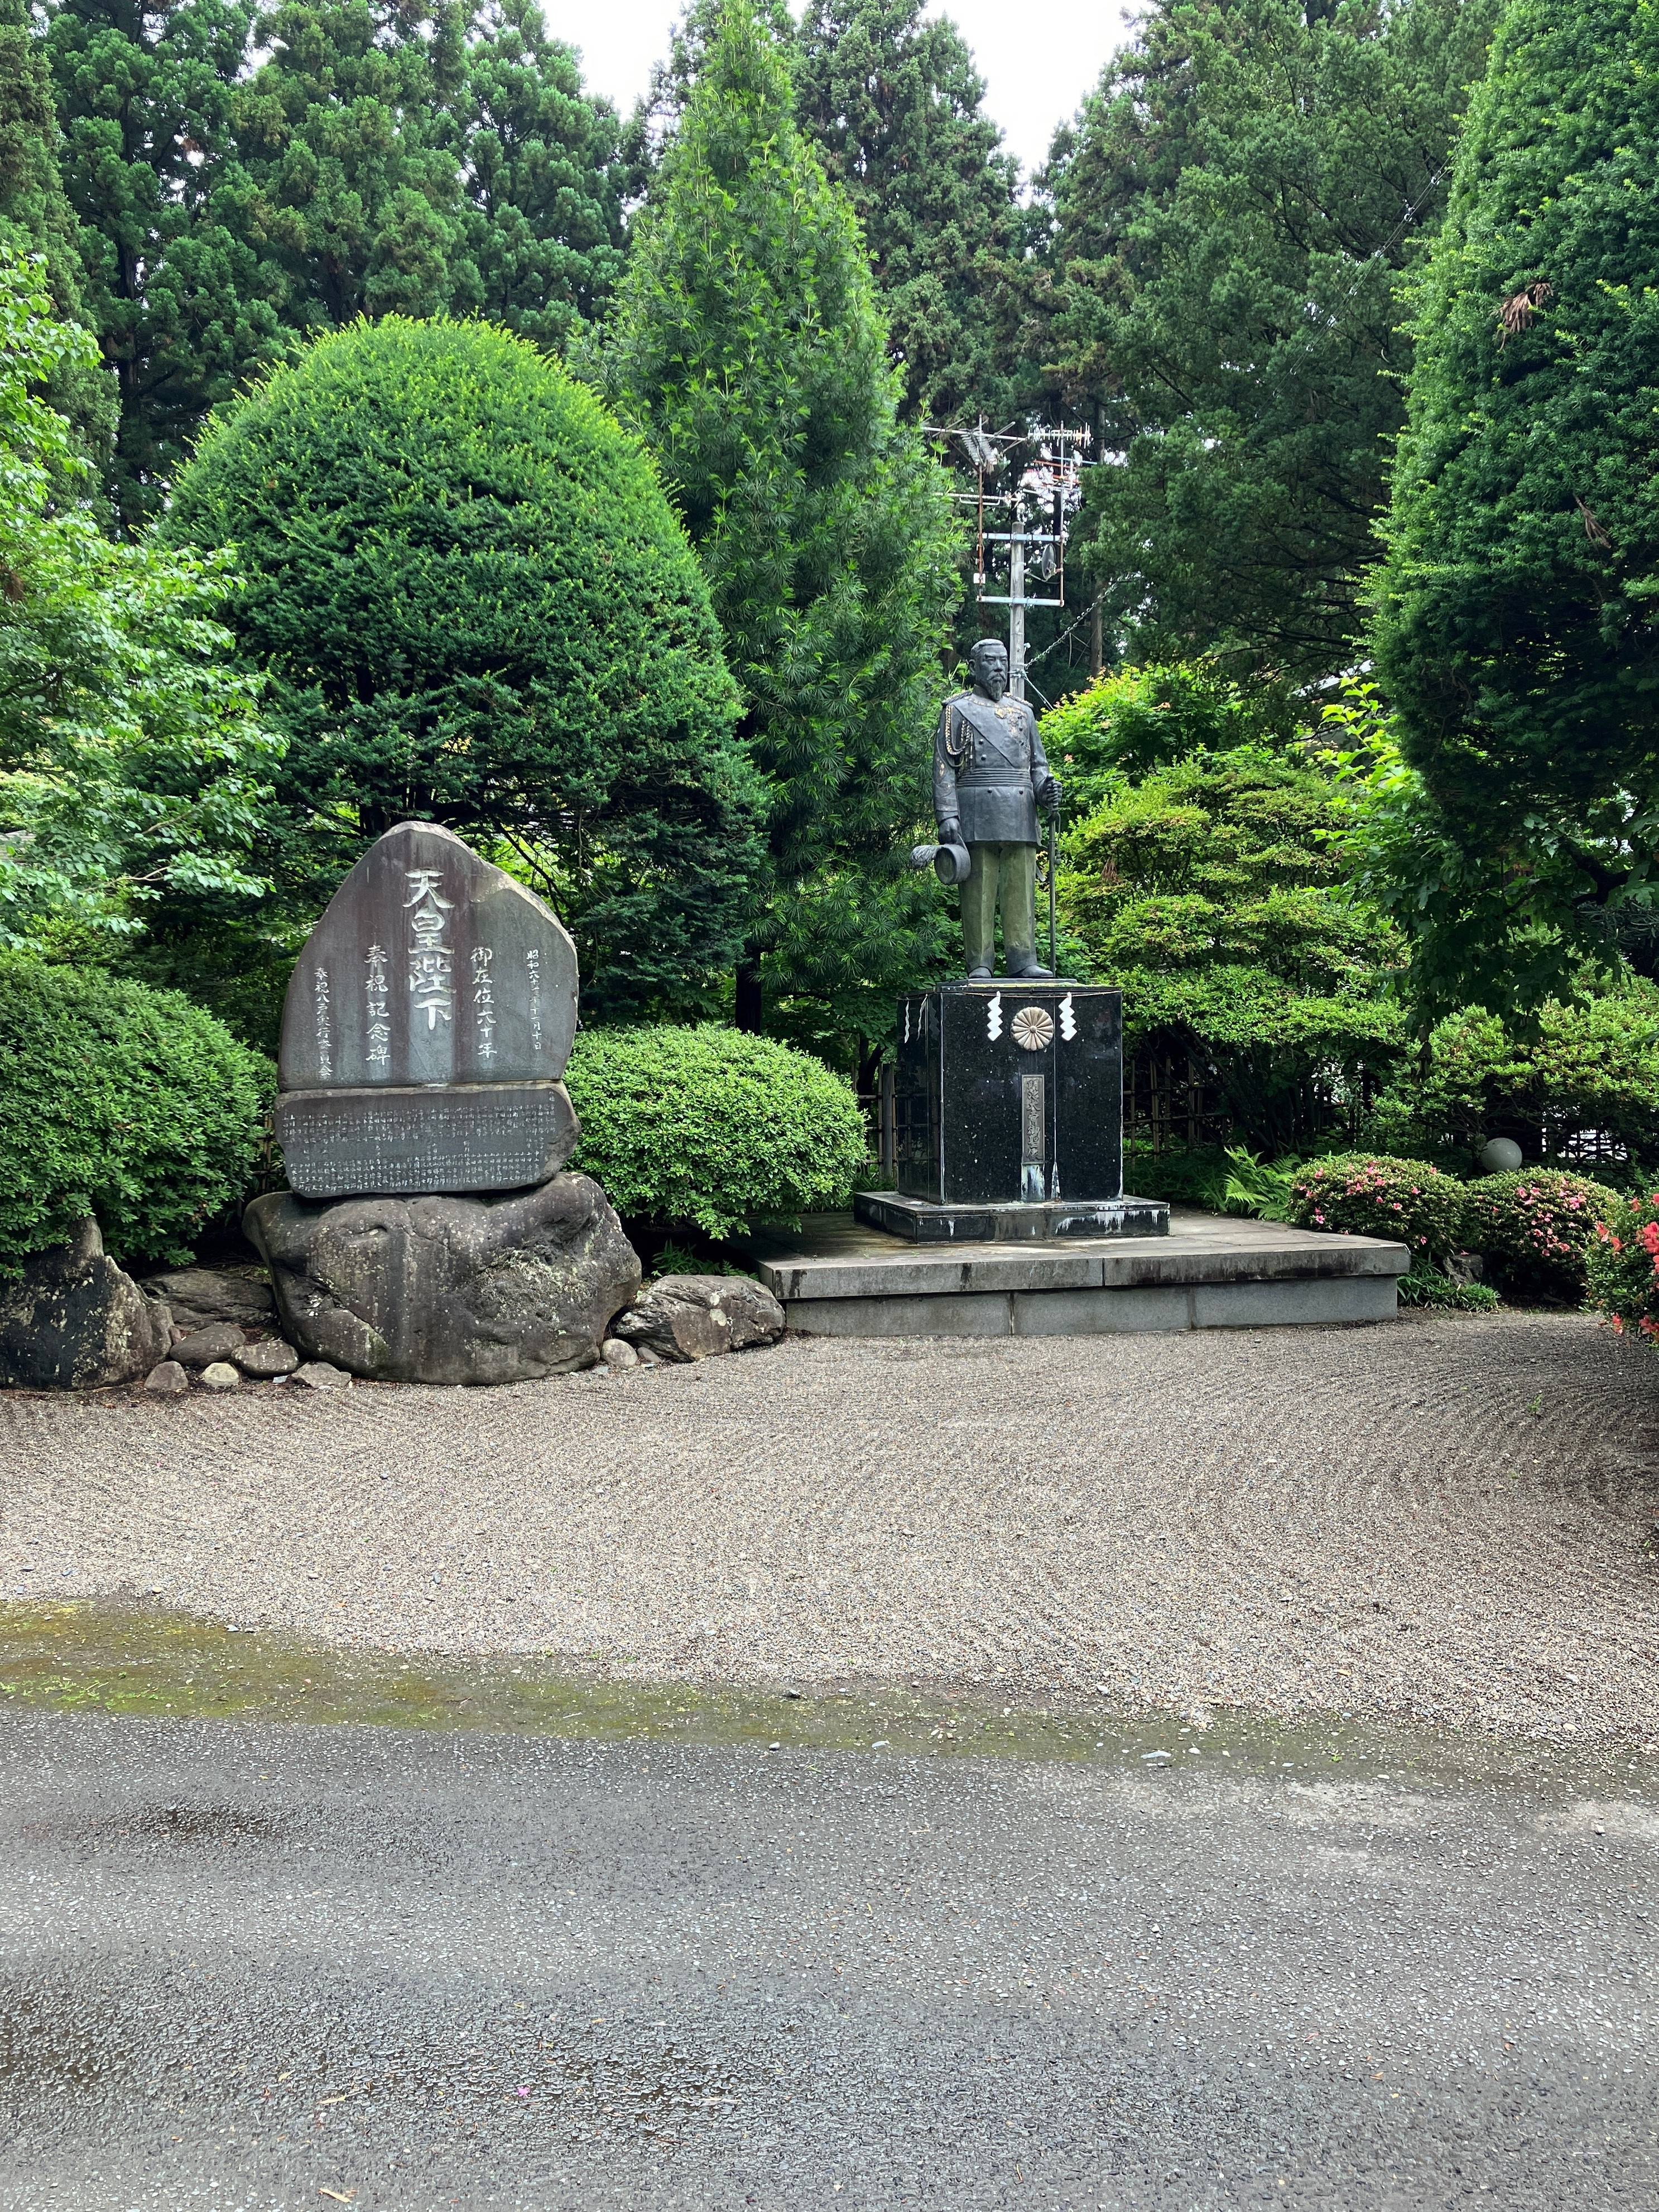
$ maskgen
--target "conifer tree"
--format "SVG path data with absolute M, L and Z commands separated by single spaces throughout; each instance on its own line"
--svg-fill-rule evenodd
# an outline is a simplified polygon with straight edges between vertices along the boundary
M 585 94 L 575 56 L 546 33 L 538 0 L 501 0 L 484 15 L 467 50 L 465 88 L 455 133 L 465 197 L 465 238 L 477 277 L 482 313 L 545 347 L 563 347 L 578 321 L 597 322 L 606 310 L 623 268 L 622 172 L 617 117 L 609 104 Z
M 939 473 L 916 436 L 896 424 L 897 380 L 886 361 L 886 333 L 855 218 L 794 122 L 788 76 L 779 45 L 744 0 L 725 0 L 638 232 L 620 300 L 612 365 L 618 395 L 654 445 L 701 556 L 745 707 L 744 734 L 770 793 L 771 896 L 754 929 L 738 979 L 738 1020 L 758 1025 L 762 956 L 775 991 L 826 1003 L 854 973 L 873 984 L 912 957 L 933 915 L 898 888 L 897 854 L 920 816 L 945 621 L 953 596 L 951 524 Z
M 1004 414 L 1008 380 L 999 356 L 1001 266 L 1018 250 L 1018 164 L 1000 149 L 1000 131 L 981 108 L 985 88 L 960 33 L 950 19 L 924 20 L 921 0 L 811 0 L 800 30 L 795 74 L 799 123 L 817 145 L 829 177 L 845 189 L 861 224 L 905 386 L 904 410 L 915 418 L 939 422 Z
M 1034 338 L 1067 401 L 1091 410 L 1115 465 L 1092 471 L 1085 538 L 1121 644 L 1144 658 L 1224 652 L 1237 668 L 1306 682 L 1353 665 L 1389 440 L 1399 428 L 1410 342 L 1400 333 L 1402 270 L 1443 210 L 1459 112 L 1483 65 L 1495 0 L 1402 0 L 1388 9 L 1290 0 L 1159 0 L 1063 141 L 1051 173 L 1050 322 Z
M 159 507 L 163 489 L 209 406 L 230 395 L 240 374 L 271 352 L 280 328 L 270 283 L 245 231 L 232 157 L 232 109 L 258 9 L 252 0 L 59 0 L 46 34 L 64 143 L 64 185 L 82 224 L 88 319 L 115 374 L 121 409 L 111 489 L 130 527 Z
M 130 522 L 155 509 L 208 410 L 302 337 L 366 314 L 483 312 L 548 345 L 562 343 L 575 319 L 599 313 L 618 275 L 621 219 L 615 114 L 584 94 L 570 51 L 548 38 L 532 0 L 441 0 L 428 9 L 396 0 L 289 0 L 263 15 L 251 0 L 58 0 L 47 37 L 66 140 L 66 183 L 89 240 L 89 307 L 122 389 L 116 494 Z
M 1587 945 L 1608 943 L 1608 907 L 1650 895 L 1651 825 L 1659 799 L 1659 15 L 1647 0 L 1511 0 L 1460 148 L 1449 215 L 1415 298 L 1416 364 L 1395 477 L 1374 633 L 1377 672 L 1429 805 L 1399 856 L 1421 890 L 1408 903 L 1428 918 L 1425 964 L 1445 987 L 1541 996 Z

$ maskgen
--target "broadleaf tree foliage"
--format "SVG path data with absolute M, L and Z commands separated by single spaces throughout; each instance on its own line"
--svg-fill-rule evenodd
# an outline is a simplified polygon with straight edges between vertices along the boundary
M 108 956 L 118 945 L 141 935 L 170 900 L 214 898 L 246 908 L 267 889 L 253 856 L 281 744 L 261 724 L 256 685 L 234 665 L 234 641 L 215 616 L 236 582 L 228 561 L 204 562 L 149 542 L 114 543 L 102 532 L 96 477 L 72 423 L 44 398 L 97 372 L 98 350 L 88 333 L 57 318 L 46 258 L 0 249 L 0 945 Z
M 886 358 L 887 335 L 855 217 L 795 123 L 784 52 L 745 0 L 725 0 L 635 233 L 609 366 L 621 402 L 652 441 L 702 562 L 744 707 L 742 732 L 769 793 L 769 889 L 738 974 L 738 1020 L 759 1024 L 762 960 L 777 994 L 826 1007 L 854 977 L 860 1027 L 892 977 L 937 939 L 938 909 L 902 876 L 900 854 L 919 819 L 946 619 L 954 595 L 954 531 L 941 474 L 917 436 L 897 422 L 898 381 Z

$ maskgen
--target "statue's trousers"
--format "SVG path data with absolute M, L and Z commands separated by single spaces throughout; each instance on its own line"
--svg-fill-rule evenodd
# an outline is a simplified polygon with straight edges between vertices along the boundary
M 995 917 L 1000 905 L 1006 966 L 1023 964 L 1035 958 L 1036 938 L 1035 893 L 1037 846 L 1030 843 L 976 842 L 970 847 L 970 869 L 961 894 L 964 949 L 968 969 L 994 966 Z

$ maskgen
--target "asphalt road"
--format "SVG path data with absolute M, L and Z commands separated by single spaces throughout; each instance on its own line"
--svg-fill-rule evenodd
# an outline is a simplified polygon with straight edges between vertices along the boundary
M 0 1719 L 0 2206 L 107 2212 L 194 2208 L 527 2208 L 1066 2207 L 1650 2207 L 1659 2202 L 1653 1941 L 1658 1820 L 1648 1770 L 1620 1765 L 1575 1782 L 1523 1753 L 1461 1773 L 1287 1741 L 1231 1758 L 1171 1723 L 1163 1765 L 1112 1742 L 1084 1763 L 620 1743 L 316 1726 L 245 1726 L 14 1710 Z

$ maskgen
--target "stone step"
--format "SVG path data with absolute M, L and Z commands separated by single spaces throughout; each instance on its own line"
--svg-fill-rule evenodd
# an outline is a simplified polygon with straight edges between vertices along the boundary
M 1410 1265 L 1406 1246 L 1385 1240 L 1319 1232 L 1174 1208 L 1166 1235 L 936 1245 L 897 1240 L 845 1214 L 809 1216 L 799 1233 L 757 1233 L 744 1245 L 763 1283 L 782 1304 L 790 1329 L 805 1334 L 882 1336 L 1088 1334 L 1212 1328 L 1374 1322 L 1395 1318 L 1397 1279 Z

